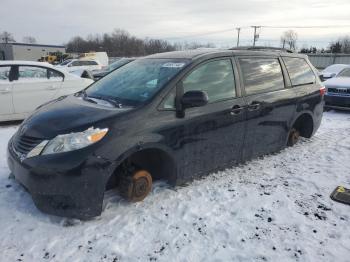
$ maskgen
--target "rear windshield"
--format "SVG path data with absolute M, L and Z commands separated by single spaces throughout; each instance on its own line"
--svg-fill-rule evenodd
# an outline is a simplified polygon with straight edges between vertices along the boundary
M 97 97 L 111 98 L 118 101 L 124 105 L 137 106 L 149 100 L 161 89 L 181 70 L 189 63 L 189 60 L 179 59 L 138 59 L 112 72 L 105 77 L 91 85 L 86 91 L 86 96 Z

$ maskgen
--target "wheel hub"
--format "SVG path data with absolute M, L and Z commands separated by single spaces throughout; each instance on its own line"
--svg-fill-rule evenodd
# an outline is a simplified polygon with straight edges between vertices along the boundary
M 143 177 L 141 177 L 134 181 L 134 188 L 133 192 L 134 196 L 138 198 L 143 196 L 148 193 L 149 184 L 147 179 Z

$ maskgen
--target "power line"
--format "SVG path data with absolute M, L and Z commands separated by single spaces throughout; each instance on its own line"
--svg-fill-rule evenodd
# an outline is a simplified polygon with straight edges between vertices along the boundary
M 304 29 L 321 28 L 337 28 L 335 27 L 341 28 L 345 28 L 349 27 L 350 29 L 350 25 L 324 25 L 322 26 L 262 26 L 260 27 L 267 28 L 280 29 L 297 28 Z
M 260 25 L 259 28 L 281 29 L 291 29 L 295 28 L 304 29 L 323 28 L 350 28 L 350 25 L 323 25 L 319 26 L 315 25 L 309 26 L 299 26 L 295 25 L 289 26 L 276 26 L 264 25 Z M 228 29 L 212 31 L 203 32 L 195 34 L 191 34 L 180 36 L 168 37 L 164 37 L 162 38 L 171 39 L 183 39 L 192 37 L 196 37 L 210 35 L 228 32 L 232 32 L 233 28 L 229 28 L 231 29 Z M 249 26 L 242 26 L 235 28 L 245 29 L 250 28 Z

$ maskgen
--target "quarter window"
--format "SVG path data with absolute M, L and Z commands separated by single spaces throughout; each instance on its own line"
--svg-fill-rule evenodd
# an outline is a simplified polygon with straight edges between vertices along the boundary
M 243 76 L 243 80 L 246 94 L 249 95 L 279 90 L 284 88 L 284 80 L 282 72 L 281 66 L 277 58 L 240 58 L 239 61 Z
M 63 74 L 55 70 L 49 69 L 48 70 L 48 78 L 53 81 L 63 81 L 64 76 L 63 75 Z
M 11 68 L 10 66 L 1 66 L 0 69 L 0 83 L 4 83 L 9 81 L 10 72 Z
M 209 102 L 213 102 L 221 100 L 235 97 L 235 83 L 232 65 L 230 58 L 224 60 L 218 60 L 214 61 L 201 65 L 189 74 L 183 81 L 184 94 L 186 91 L 198 90 L 204 91 L 208 94 Z
M 303 85 L 315 83 L 316 78 L 314 73 L 308 64 L 305 60 L 305 59 L 301 58 L 283 57 L 284 62 L 288 71 L 291 81 L 293 86 Z

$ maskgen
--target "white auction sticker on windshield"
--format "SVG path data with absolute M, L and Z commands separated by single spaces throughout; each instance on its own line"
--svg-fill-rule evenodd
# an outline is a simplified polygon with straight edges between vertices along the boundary
M 177 63 L 170 62 L 163 64 L 162 67 L 173 68 L 181 68 L 186 64 L 184 63 Z

